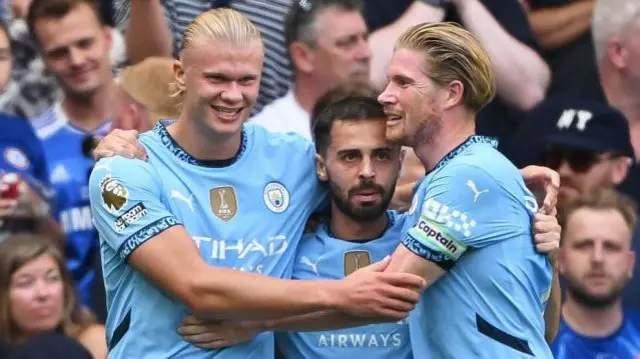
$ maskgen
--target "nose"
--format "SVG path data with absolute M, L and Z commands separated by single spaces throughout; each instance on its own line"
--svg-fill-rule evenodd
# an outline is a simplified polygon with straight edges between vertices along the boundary
M 356 59 L 362 62 L 369 62 L 370 59 L 372 55 L 372 52 L 370 47 L 365 37 L 359 40 L 359 42 L 358 47 L 356 53 Z
M 373 163 L 370 157 L 365 157 L 362 162 L 359 175 L 360 179 L 367 180 L 371 179 L 375 177 L 375 171 L 373 167 Z
M 384 90 L 378 97 L 378 102 L 379 102 L 383 105 L 393 104 L 395 100 L 395 95 L 394 97 L 390 89 L 390 85 L 387 85 Z
M 240 87 L 237 82 L 234 81 L 229 83 L 228 87 L 221 93 L 221 98 L 226 102 L 232 103 L 236 103 L 241 101 L 243 97 Z
M 556 171 L 562 176 L 568 177 L 574 175 L 574 174 L 571 168 L 568 163 L 564 158 L 560 162 Z
M 604 260 L 604 249 L 602 244 L 597 244 L 593 246 L 593 247 L 591 255 L 591 259 L 594 264 L 601 264 Z
M 82 65 L 85 61 L 85 57 L 83 51 L 74 47 L 72 47 L 69 51 L 69 60 L 72 66 L 73 66 L 77 67 Z
M 44 281 L 45 280 L 41 280 L 36 282 L 35 289 L 35 294 L 37 299 L 41 300 L 45 300 L 50 296 L 51 292 L 51 286 Z

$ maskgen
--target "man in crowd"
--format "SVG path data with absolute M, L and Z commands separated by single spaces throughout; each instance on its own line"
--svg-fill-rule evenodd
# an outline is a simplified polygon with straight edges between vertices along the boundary
M 72 271 L 83 303 L 90 304 L 91 283 L 94 277 L 93 263 L 97 252 L 97 237 L 92 221 L 87 187 L 89 173 L 93 165 L 90 151 L 96 136 L 104 136 L 110 130 L 110 103 L 115 87 L 110 60 L 111 30 L 103 24 L 95 4 L 87 0 L 34 0 L 30 7 L 27 20 L 30 31 L 36 39 L 41 56 L 48 69 L 53 73 L 64 95 L 62 100 L 31 122 L 42 142 L 49 172 L 49 179 L 56 192 L 56 215 L 67 237 L 66 254 L 69 266 Z
M 632 234 L 636 228 L 637 214 L 635 204 L 626 196 L 608 187 L 603 187 L 574 198 L 563 213 L 563 238 L 558 259 L 559 271 L 567 280 L 566 300 L 562 307 L 562 320 L 560 330 L 552 347 L 556 359 L 582 358 L 587 359 L 611 358 L 626 359 L 636 359 L 640 354 L 640 316 L 633 310 L 623 309 L 622 292 L 633 274 L 636 256 L 632 248 Z
M 367 26 L 362 15 L 363 0 L 320 0 L 307 3 L 295 2 L 289 11 L 285 25 L 285 40 L 294 74 L 294 81 L 287 95 L 266 106 L 263 110 L 250 120 L 272 131 L 279 132 L 295 132 L 310 140 L 311 136 L 311 119 L 310 114 L 318 99 L 333 87 L 346 82 L 367 82 L 369 77 L 371 52 L 367 40 Z

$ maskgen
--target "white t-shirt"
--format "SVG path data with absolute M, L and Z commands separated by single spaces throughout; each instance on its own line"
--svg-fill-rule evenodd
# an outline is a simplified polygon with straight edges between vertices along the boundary
M 285 96 L 278 99 L 263 108 L 263 110 L 253 117 L 249 119 L 250 122 L 261 125 L 271 132 L 294 132 L 311 141 L 312 139 L 311 130 L 310 115 L 298 104 L 291 89 Z

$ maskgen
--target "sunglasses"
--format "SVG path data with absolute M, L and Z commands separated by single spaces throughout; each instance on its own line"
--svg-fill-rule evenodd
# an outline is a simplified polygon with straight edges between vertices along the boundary
M 565 161 L 574 173 L 586 173 L 596 164 L 602 161 L 616 157 L 612 154 L 604 154 L 600 152 L 585 150 L 562 148 L 549 148 L 542 156 L 541 163 L 550 168 L 556 170 L 562 165 Z

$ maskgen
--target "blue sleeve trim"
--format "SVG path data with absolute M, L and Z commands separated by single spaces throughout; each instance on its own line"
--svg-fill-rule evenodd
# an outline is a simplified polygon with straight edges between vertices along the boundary
M 410 251 L 416 255 L 428 261 L 432 262 L 436 264 L 446 271 L 450 270 L 454 266 L 456 262 L 452 259 L 446 255 L 435 250 L 427 246 L 414 238 L 410 235 L 406 235 L 402 240 L 402 244 Z
M 151 223 L 138 231 L 125 240 L 118 250 L 119 255 L 125 262 L 131 254 L 135 250 L 149 239 L 176 225 L 182 225 L 175 217 L 168 216 L 157 220 Z

